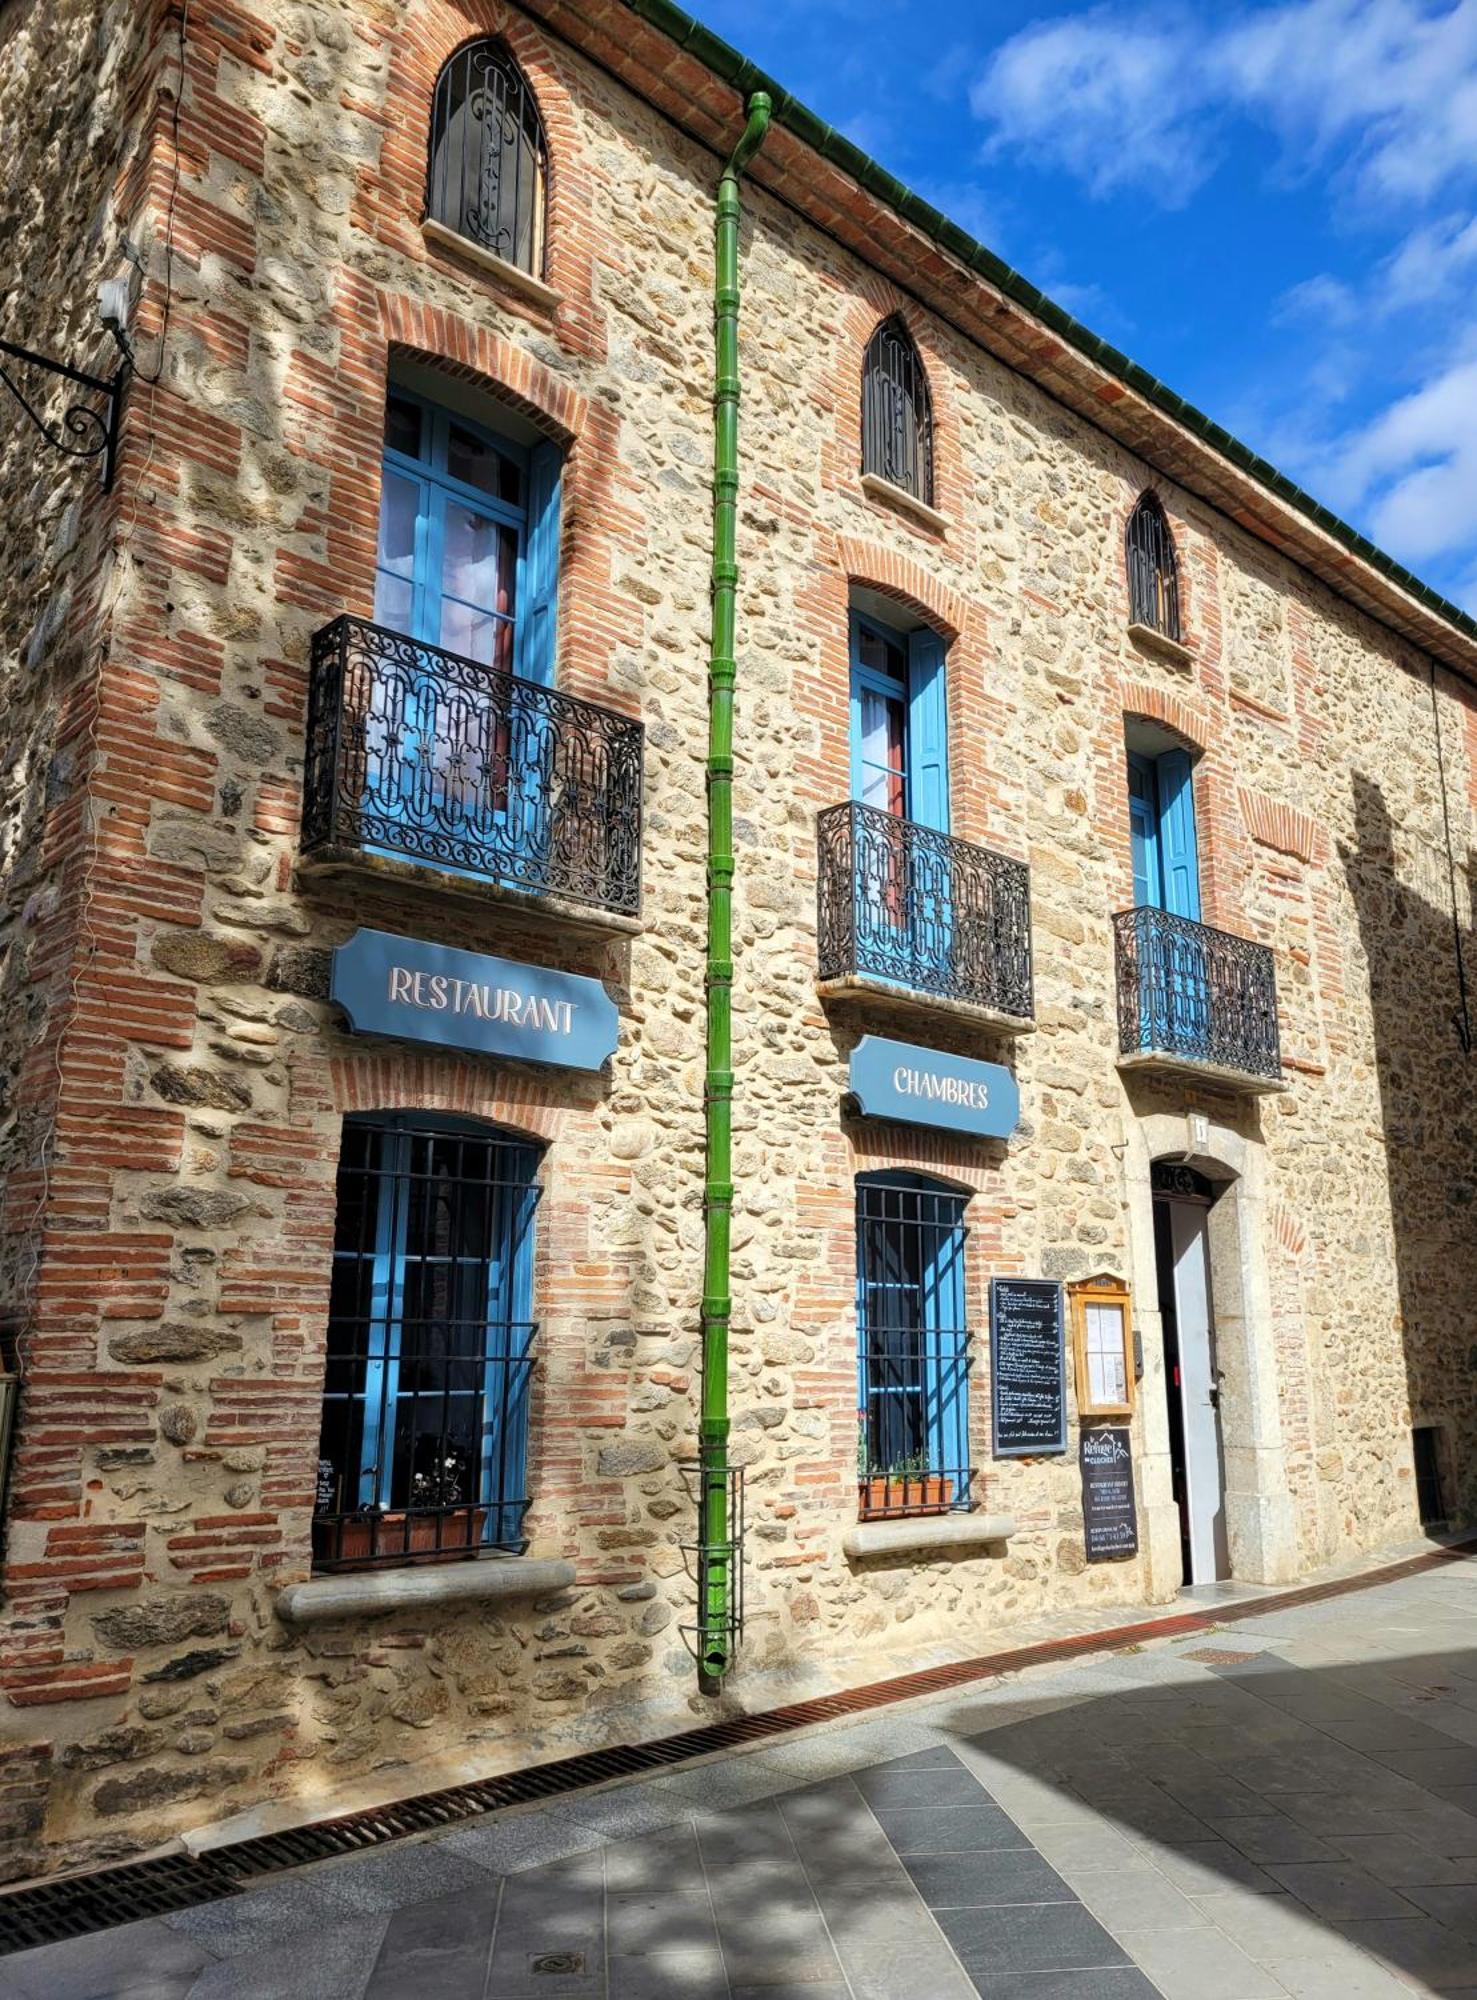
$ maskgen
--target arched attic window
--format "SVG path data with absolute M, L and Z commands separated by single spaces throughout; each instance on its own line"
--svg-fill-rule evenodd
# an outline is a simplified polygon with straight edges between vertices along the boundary
M 1131 623 L 1144 626 L 1175 642 L 1181 641 L 1177 558 L 1173 538 L 1161 505 L 1154 494 L 1146 491 L 1136 504 L 1127 526 L 1126 557 Z
M 877 327 L 864 353 L 862 393 L 862 470 L 933 506 L 933 421 L 927 379 L 918 351 L 901 319 L 894 316 Z
M 535 98 L 520 67 L 501 40 L 483 40 L 460 49 L 443 67 L 434 92 L 428 166 L 427 217 L 535 277 L 543 276 L 546 203 L 547 151 L 543 124 Z

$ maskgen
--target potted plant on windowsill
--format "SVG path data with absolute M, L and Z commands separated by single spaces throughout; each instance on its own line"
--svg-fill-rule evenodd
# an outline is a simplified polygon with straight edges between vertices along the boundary
M 865 1425 L 859 1433 L 858 1458 L 859 1512 L 864 1517 L 906 1514 L 914 1516 L 947 1512 L 953 1503 L 954 1481 L 930 1469 L 928 1453 L 920 1452 L 894 1459 L 883 1469 L 871 1464 Z

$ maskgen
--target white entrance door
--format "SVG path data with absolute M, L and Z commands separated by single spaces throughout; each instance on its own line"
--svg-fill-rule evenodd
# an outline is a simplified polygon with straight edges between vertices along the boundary
M 1226 1539 L 1223 1468 L 1207 1237 L 1207 1210 L 1198 1204 L 1176 1201 L 1169 1204 L 1187 1496 L 1191 1584 L 1202 1584 L 1230 1574 Z

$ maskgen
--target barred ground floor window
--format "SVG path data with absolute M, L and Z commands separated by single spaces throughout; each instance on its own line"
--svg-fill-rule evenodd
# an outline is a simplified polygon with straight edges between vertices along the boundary
M 318 1567 L 440 1559 L 492 1549 L 519 1552 L 526 1509 L 529 1382 L 536 1325 L 532 1317 L 534 1228 L 539 1147 L 516 1135 L 427 1113 L 347 1117 L 339 1166 L 314 1542 Z
M 865 1518 L 965 1509 L 970 1505 L 968 1406 L 970 1347 L 965 1291 L 966 1192 L 919 1174 L 890 1172 L 857 1177 L 858 1449 L 859 1513 Z

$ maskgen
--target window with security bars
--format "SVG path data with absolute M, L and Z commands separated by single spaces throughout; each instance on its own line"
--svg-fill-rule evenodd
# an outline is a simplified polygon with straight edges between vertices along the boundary
M 518 64 L 501 41 L 478 41 L 456 52 L 442 70 L 434 93 L 429 156 L 427 217 L 536 277 L 543 276 L 547 169 L 547 150 L 543 124 L 535 98 Z
M 315 1561 L 319 1568 L 433 1560 L 523 1547 L 529 1383 L 536 1326 L 530 1315 L 538 1147 L 496 1130 L 423 1115 L 347 1118 L 339 1167 L 325 1383 L 313 1534 Z
M 886 1173 L 857 1178 L 858 1333 L 859 1349 L 858 1467 L 859 1513 L 863 1519 L 963 1510 L 971 1505 L 968 1424 L 970 1345 L 965 1302 L 965 1194 L 921 1175 Z
M 893 318 L 883 322 L 871 338 L 864 355 L 862 393 L 862 470 L 933 506 L 933 423 L 927 378 L 918 351 L 901 320 Z
M 1177 555 L 1168 522 L 1156 496 L 1147 492 L 1138 501 L 1129 520 L 1126 539 L 1126 558 L 1132 623 L 1145 626 L 1176 642 L 1181 640 Z

